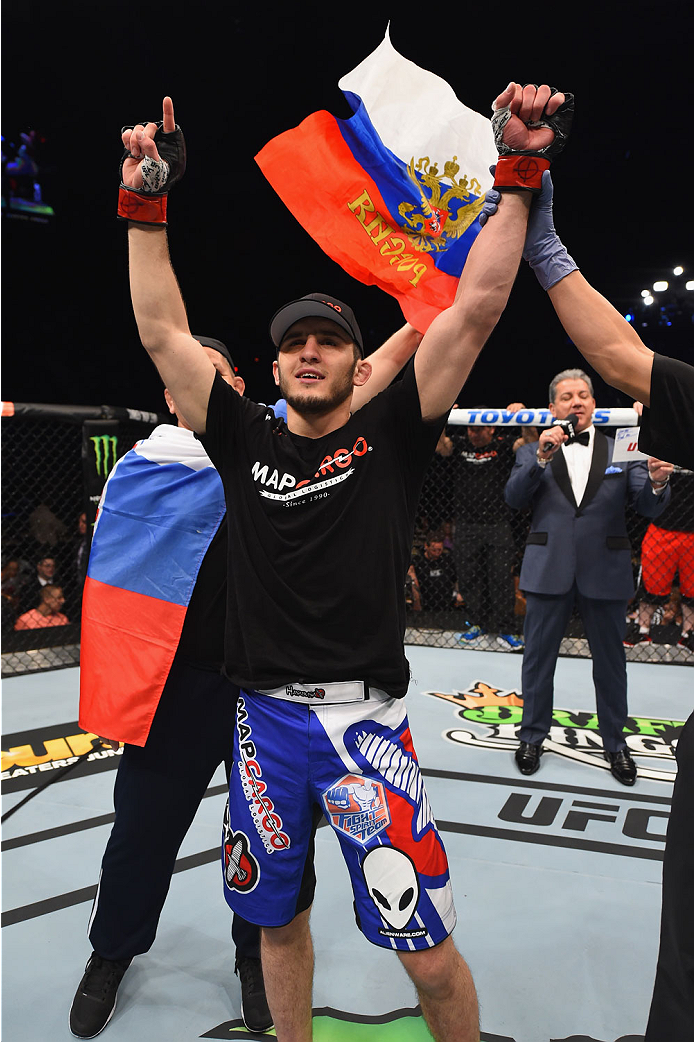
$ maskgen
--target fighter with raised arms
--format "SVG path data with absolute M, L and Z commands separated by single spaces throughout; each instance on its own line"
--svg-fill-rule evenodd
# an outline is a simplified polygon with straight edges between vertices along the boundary
M 231 907 L 262 928 L 262 958 L 267 994 L 279 1040 L 303 1042 L 311 1038 L 312 949 L 307 908 L 297 914 L 296 899 L 315 804 L 328 810 L 329 796 L 347 776 L 361 775 L 379 789 L 379 801 L 360 814 L 359 829 L 334 824 L 351 876 L 359 927 L 371 942 L 395 950 L 418 991 L 422 1011 L 433 1037 L 446 1042 L 478 1042 L 477 1003 L 471 973 L 449 937 L 456 923 L 446 856 L 421 780 L 402 700 L 410 678 L 403 647 L 405 614 L 404 593 L 417 500 L 426 469 L 450 409 L 507 302 L 521 256 L 532 193 L 539 190 L 541 173 L 566 140 L 572 111 L 571 99 L 546 87 L 511 85 L 496 99 L 493 123 L 500 154 L 496 183 L 503 195 L 498 216 L 485 227 L 471 249 L 453 305 L 433 320 L 403 378 L 355 413 L 353 398 L 372 376 L 358 324 L 350 306 L 327 294 L 311 294 L 283 305 L 272 318 L 269 332 L 277 349 L 274 378 L 287 400 L 287 423 L 228 390 L 189 331 L 184 304 L 170 263 L 165 232 L 166 192 L 182 173 L 185 145 L 167 97 L 161 126 L 150 123 L 124 131 L 120 215 L 129 220 L 131 293 L 140 336 L 189 426 L 199 434 L 225 485 L 230 543 L 244 549 L 230 558 L 224 671 L 240 689 L 225 850 L 243 850 L 244 880 L 226 874 L 225 894 Z

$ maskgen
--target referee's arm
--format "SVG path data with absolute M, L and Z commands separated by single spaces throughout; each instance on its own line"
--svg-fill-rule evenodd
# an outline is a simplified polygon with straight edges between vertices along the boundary
M 567 334 L 584 357 L 606 382 L 645 404 L 650 406 L 651 381 L 654 353 L 641 340 L 633 328 L 605 297 L 591 286 L 579 271 L 575 270 L 563 278 L 548 290 L 548 295 Z

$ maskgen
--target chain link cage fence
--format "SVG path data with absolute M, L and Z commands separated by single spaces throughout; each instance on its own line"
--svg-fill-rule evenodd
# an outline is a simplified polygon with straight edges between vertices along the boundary
M 420 500 L 411 563 L 406 583 L 407 617 L 406 644 L 522 653 L 525 598 L 518 579 L 531 525 L 532 506 L 520 511 L 508 506 L 503 495 L 520 446 L 537 441 L 542 428 L 553 421 L 545 410 L 527 410 L 515 418 L 503 410 L 454 410 L 429 469 Z M 625 514 L 636 592 L 625 614 L 624 639 L 627 661 L 694 664 L 694 472 L 676 468 L 671 478 L 671 504 L 652 522 L 628 505 Z M 574 610 L 561 645 L 561 655 L 590 657 L 590 651 L 580 615 Z M 596 412 L 596 428 L 615 438 L 615 427 L 634 428 L 638 419 L 632 409 L 611 409 Z M 627 461 L 615 463 L 615 467 L 627 468 Z
M 5 404 L 3 421 L 2 518 L 2 675 L 6 676 L 78 664 L 81 593 L 87 566 L 91 532 L 103 484 L 116 460 L 167 417 L 115 407 L 82 407 Z M 522 652 L 525 599 L 519 584 L 520 567 L 530 527 L 531 510 L 512 510 L 504 501 L 504 489 L 520 445 L 535 441 L 549 418 L 539 410 L 526 410 L 524 427 L 518 421 L 498 426 L 501 410 L 454 411 L 430 466 L 421 496 L 406 592 L 408 610 L 407 643 L 451 648 Z M 672 504 L 652 523 L 627 506 L 626 518 L 636 590 L 625 617 L 624 639 L 628 661 L 694 663 L 694 473 L 677 468 L 671 479 Z M 573 614 L 567 627 L 560 654 L 587 657 L 590 652 L 579 614 Z M 611 423 L 635 424 L 633 410 L 605 410 Z
M 166 422 L 164 416 L 116 407 L 91 407 L 3 403 L 2 438 L 3 460 L 1 488 L 2 502 L 2 605 L 1 628 L 3 677 L 79 664 L 81 596 L 86 573 L 92 529 L 103 484 L 114 464 L 136 441 L 148 435 L 157 422 Z

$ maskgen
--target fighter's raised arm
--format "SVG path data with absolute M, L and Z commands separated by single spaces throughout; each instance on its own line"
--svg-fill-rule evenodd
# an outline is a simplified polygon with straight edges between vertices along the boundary
M 513 82 L 495 100 L 492 121 L 499 156 L 494 187 L 503 193 L 498 215 L 486 224 L 475 241 L 463 270 L 454 304 L 436 318 L 425 335 L 415 357 L 415 369 L 422 413 L 425 420 L 437 419 L 453 405 L 475 361 L 506 305 L 520 262 L 532 196 L 540 190 L 542 171 L 548 168 L 550 160 L 561 151 L 569 131 L 573 108 L 572 96 L 556 92 L 547 86 L 521 85 Z
M 557 235 L 553 220 L 553 186 L 550 174 L 544 173 L 540 194 L 533 205 L 523 255 L 533 269 L 542 287 L 546 290 L 561 322 L 574 344 L 596 371 L 608 382 L 648 405 L 654 354 L 641 340 L 635 330 L 603 296 L 589 284 Z
M 118 216 L 129 221 L 128 236 L 131 298 L 141 340 L 190 427 L 200 433 L 204 432 L 208 401 L 215 371 L 201 344 L 190 335 L 185 307 L 169 256 L 166 229 L 166 204 L 168 190 L 182 177 L 185 167 L 185 146 L 182 133 L 175 123 L 172 99 L 165 97 L 162 123 L 137 124 L 122 131 L 122 140 L 126 150 L 121 166 L 121 182 Z

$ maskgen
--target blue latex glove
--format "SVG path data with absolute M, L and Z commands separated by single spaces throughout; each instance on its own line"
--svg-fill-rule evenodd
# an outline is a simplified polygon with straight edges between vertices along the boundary
M 501 193 L 492 187 L 485 195 L 485 202 L 483 208 L 478 216 L 480 227 L 483 227 L 489 217 L 494 215 L 497 211 L 499 202 L 501 198 Z M 496 164 L 493 164 L 488 168 L 491 175 L 495 176 Z
M 501 193 L 493 188 L 486 192 L 485 197 L 485 202 L 483 207 L 479 214 L 479 223 L 482 228 L 490 216 L 494 215 L 497 211 L 499 202 L 501 198 Z
M 523 254 L 523 258 L 530 264 L 543 289 L 548 290 L 567 275 L 579 267 L 569 254 L 557 234 L 553 222 L 553 185 L 550 172 L 546 170 L 542 176 L 542 186 L 540 194 L 535 198 L 531 207 Z

